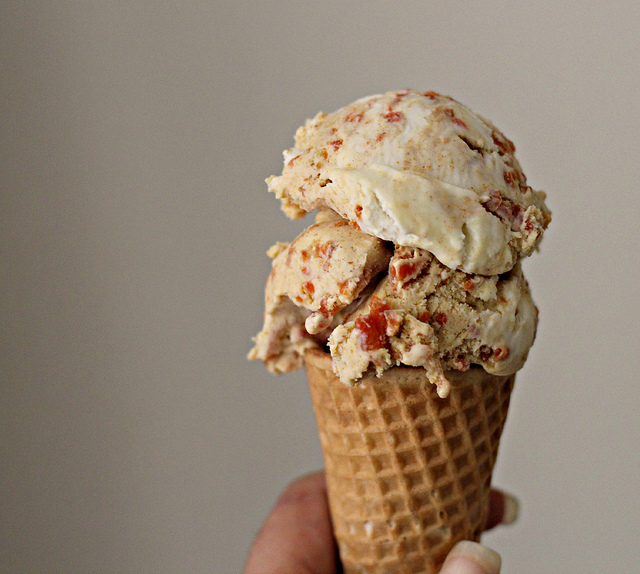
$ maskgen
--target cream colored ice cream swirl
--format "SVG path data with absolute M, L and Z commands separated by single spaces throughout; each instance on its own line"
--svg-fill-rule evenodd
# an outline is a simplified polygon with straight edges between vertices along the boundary
M 509 245 L 509 239 L 506 228 L 499 219 L 484 209 L 477 196 L 473 191 L 454 186 L 434 178 L 407 171 L 402 171 L 382 165 L 373 165 L 360 169 L 335 168 L 326 170 L 332 182 L 326 189 L 329 204 L 333 204 L 332 192 L 349 197 L 351 201 L 342 210 L 349 219 L 355 219 L 363 231 L 403 246 L 417 247 L 430 251 L 444 264 L 451 269 L 472 270 L 476 273 L 490 275 L 497 269 L 508 270 L 513 266 L 513 255 Z

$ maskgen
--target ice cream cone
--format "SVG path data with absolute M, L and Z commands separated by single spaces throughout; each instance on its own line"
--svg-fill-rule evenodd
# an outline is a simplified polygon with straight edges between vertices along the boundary
M 450 549 L 461 539 L 478 540 L 487 520 L 491 477 L 515 376 L 492 376 L 480 368 L 446 373 L 453 386 L 448 397 L 441 399 L 426 376 L 424 369 L 408 367 L 391 368 L 381 378 L 367 377 L 353 387 L 346 386 L 333 374 L 330 354 L 319 351 L 310 351 L 304 356 L 325 464 L 328 493 L 334 530 L 345 574 L 437 573 Z

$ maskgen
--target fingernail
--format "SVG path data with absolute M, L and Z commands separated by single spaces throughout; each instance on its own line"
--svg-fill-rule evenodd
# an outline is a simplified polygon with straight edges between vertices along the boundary
M 507 493 L 502 492 L 504 499 L 504 512 L 502 522 L 503 525 L 507 525 L 511 524 L 517 520 L 519 512 L 519 503 L 517 499 L 511 495 Z
M 501 558 L 499 554 L 493 550 L 477 543 L 465 540 L 457 543 L 450 552 L 444 563 L 440 574 L 499 574 L 501 566 Z

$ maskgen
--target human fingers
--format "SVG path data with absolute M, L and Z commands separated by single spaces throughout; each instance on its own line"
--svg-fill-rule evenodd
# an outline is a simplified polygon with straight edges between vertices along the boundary
M 252 546 L 243 574 L 337 574 L 337 551 L 331 528 L 324 473 L 317 472 L 296 479 L 285 489 L 270 512 Z
M 518 518 L 519 506 L 518 500 L 513 495 L 497 489 L 491 489 L 489 501 L 489 512 L 487 522 L 485 526 L 486 531 L 500 524 L 505 525 L 511 524 Z
M 455 545 L 448 555 L 439 574 L 499 574 L 501 566 L 501 559 L 499 554 L 493 550 L 478 543 L 469 541 L 461 541 Z M 518 502 L 516 498 L 509 494 L 497 489 L 491 489 L 489 503 L 489 514 L 485 529 L 489 529 L 501 524 L 505 525 L 510 524 L 517 519 L 518 511 Z
M 445 561 L 439 574 L 499 574 L 501 566 L 501 558 L 499 554 L 493 550 L 478 543 L 464 540 L 457 543 L 452 549 L 445 560 Z

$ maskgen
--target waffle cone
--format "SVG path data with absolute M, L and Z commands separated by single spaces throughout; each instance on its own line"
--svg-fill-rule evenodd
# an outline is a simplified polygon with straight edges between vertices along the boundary
M 488 517 L 490 482 L 515 376 L 494 376 L 477 367 L 463 373 L 455 371 L 446 374 L 452 385 L 449 397 L 441 399 L 421 368 L 399 367 L 388 370 L 379 378 L 369 376 L 353 387 L 342 384 L 332 371 L 330 355 L 319 350 L 306 353 L 306 366 L 325 464 L 327 487 L 333 525 L 345 574 L 437 573 L 450 549 L 461 539 L 478 540 Z

